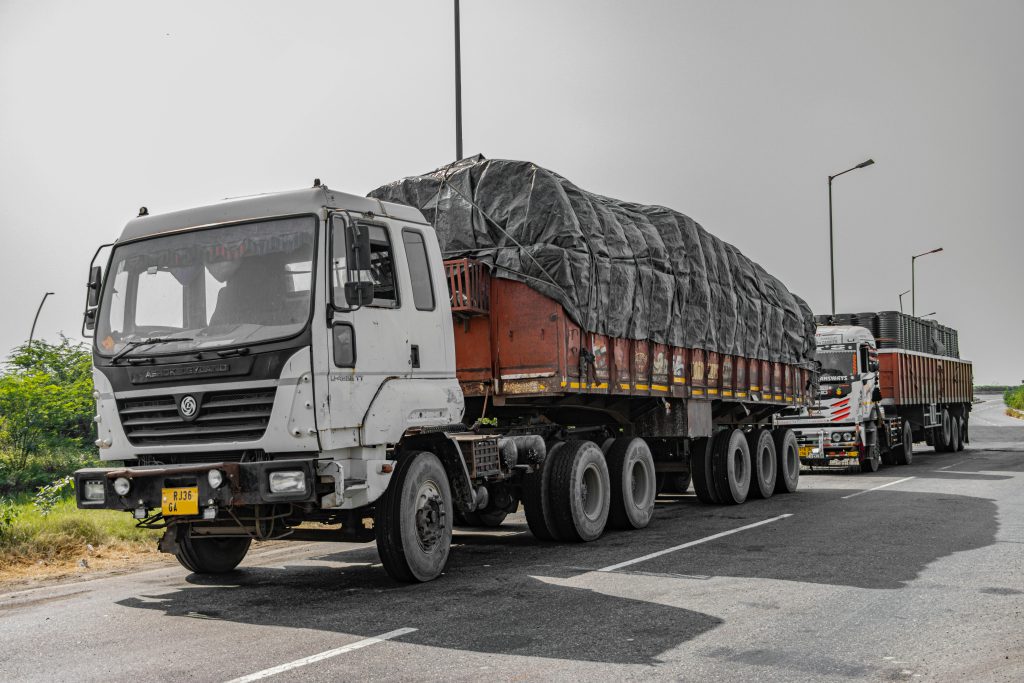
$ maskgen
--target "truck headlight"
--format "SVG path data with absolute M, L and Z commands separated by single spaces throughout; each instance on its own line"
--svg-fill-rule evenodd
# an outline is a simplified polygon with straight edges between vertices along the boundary
M 208 482 L 211 487 L 215 489 L 219 488 L 223 484 L 224 478 L 223 472 L 218 469 L 213 469 L 207 472 Z
M 831 441 L 834 442 L 839 442 L 841 437 L 841 433 L 832 433 L 830 436 Z
M 117 477 L 113 483 L 113 490 L 120 496 L 125 496 L 129 493 L 131 485 L 130 480 L 124 477 Z
M 105 497 L 105 489 L 103 480 L 90 480 L 82 482 L 82 494 L 83 500 L 95 502 L 102 502 Z
M 853 437 L 852 433 L 847 432 L 843 434 L 843 440 L 846 441 L 852 441 Z
M 287 471 L 278 471 L 269 473 L 269 488 L 272 493 L 304 493 L 306 489 L 305 477 L 303 471 L 299 470 L 291 470 Z

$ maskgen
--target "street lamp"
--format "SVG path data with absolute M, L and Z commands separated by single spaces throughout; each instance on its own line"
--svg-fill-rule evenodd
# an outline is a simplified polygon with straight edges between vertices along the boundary
M 869 166 L 875 163 L 871 158 L 859 164 L 837 174 L 828 176 L 829 216 L 830 244 L 830 264 L 831 286 L 831 307 L 833 317 L 836 311 L 835 300 L 834 252 L 833 210 L 832 209 L 832 183 L 834 179 L 851 171 Z
M 461 79 L 460 19 L 460 4 L 459 0 L 454 0 L 455 76 L 455 105 L 456 127 L 456 161 L 463 159 L 462 133 Z
M 44 304 L 48 296 L 55 294 L 52 292 L 46 292 L 40 303 L 35 316 L 30 333 L 29 341 L 28 342 L 28 346 L 31 347 L 34 335 L 34 331 L 39 315 Z
M 915 279 L 915 263 L 916 259 L 927 255 L 943 251 L 943 247 L 941 247 L 913 256 L 912 257 L 912 286 L 911 290 L 912 298 L 912 315 L 916 315 L 916 302 Z
M 911 290 L 907 290 L 899 294 L 900 310 L 901 314 L 903 311 L 902 298 L 905 294 L 910 293 Z

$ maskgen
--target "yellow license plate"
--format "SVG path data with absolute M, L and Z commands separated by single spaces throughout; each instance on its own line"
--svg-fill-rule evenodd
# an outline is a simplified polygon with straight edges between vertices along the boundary
M 799 448 L 799 457 L 805 457 L 811 455 L 812 451 L 812 446 L 804 446 Z
M 180 515 L 198 515 L 198 487 L 180 487 L 178 488 L 162 488 L 162 495 L 161 508 L 163 516 Z

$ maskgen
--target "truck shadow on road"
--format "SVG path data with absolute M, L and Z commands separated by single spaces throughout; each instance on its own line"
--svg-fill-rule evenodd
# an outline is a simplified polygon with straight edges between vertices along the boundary
M 961 495 L 882 490 L 848 499 L 849 489 L 809 489 L 796 496 L 780 496 L 731 508 L 701 506 L 690 496 L 677 497 L 658 507 L 653 525 L 638 532 L 611 532 L 592 544 L 554 544 L 535 541 L 518 516 L 496 533 L 481 530 L 458 533 L 446 575 L 431 583 L 411 586 L 395 583 L 381 569 L 374 545 L 292 561 L 286 567 L 250 566 L 216 579 L 190 575 L 191 586 L 163 593 L 127 598 L 117 604 L 177 616 L 331 631 L 367 637 L 402 627 L 417 628 L 402 641 L 464 651 L 613 663 L 658 664 L 660 655 L 723 624 L 719 617 L 663 603 L 665 597 L 648 600 L 621 597 L 564 583 L 563 579 L 583 579 L 595 569 L 782 514 L 793 515 L 773 523 L 631 566 L 624 571 L 656 576 L 663 592 L 665 579 L 678 582 L 678 593 L 670 599 L 677 605 L 687 601 L 687 594 L 714 577 L 738 577 L 885 590 L 900 589 L 939 559 L 994 544 L 998 525 L 994 501 Z M 636 583 L 642 576 L 619 576 Z
M 659 664 L 658 655 L 717 627 L 723 621 L 706 614 L 650 602 L 610 596 L 585 589 L 557 585 L 523 573 L 519 566 L 474 575 L 471 583 L 450 575 L 430 583 L 413 586 L 396 584 L 377 566 L 368 563 L 343 566 L 295 566 L 287 568 L 249 567 L 214 582 L 193 577 L 193 586 L 161 594 L 133 597 L 117 602 L 125 607 L 159 611 L 166 615 L 331 631 L 364 637 L 375 636 L 403 626 L 419 629 L 401 638 L 402 642 L 482 653 L 626 664 Z

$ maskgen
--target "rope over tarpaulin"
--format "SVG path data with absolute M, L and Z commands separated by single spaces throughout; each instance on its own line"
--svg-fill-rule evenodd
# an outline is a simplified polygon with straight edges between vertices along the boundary
M 559 302 L 582 329 L 614 337 L 639 339 L 771 361 L 808 365 L 813 362 L 815 321 L 807 304 L 738 250 L 707 232 L 689 217 L 665 207 L 634 204 L 586 192 L 559 175 L 529 162 L 486 159 L 478 155 L 418 176 L 401 179 L 371 191 L 369 197 L 417 207 L 436 230 L 445 257 L 472 256 L 494 267 L 496 276 L 520 281 Z

